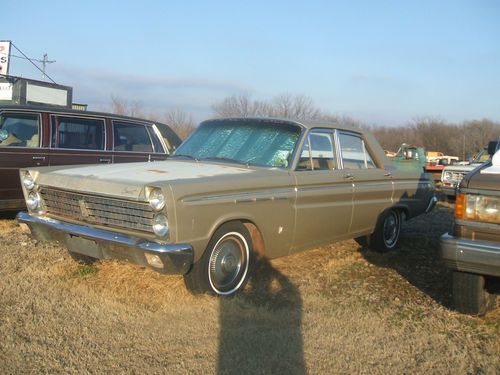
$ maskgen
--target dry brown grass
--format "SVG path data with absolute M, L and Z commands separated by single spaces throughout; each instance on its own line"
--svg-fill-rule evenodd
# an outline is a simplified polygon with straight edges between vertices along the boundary
M 136 266 L 109 261 L 97 263 L 95 267 L 86 268 L 73 262 L 61 246 L 34 242 L 21 233 L 14 220 L 0 219 L 0 374 L 36 373 L 228 373 L 309 373 L 313 374 L 336 373 L 447 373 L 496 374 L 500 372 L 500 308 L 481 318 L 468 317 L 450 310 L 450 272 L 443 268 L 437 254 L 440 234 L 449 229 L 451 224 L 451 208 L 441 205 L 431 214 L 414 220 L 405 226 L 402 250 L 396 253 L 378 254 L 360 249 L 354 241 L 347 241 L 269 262 L 261 261 L 255 278 L 239 298 L 223 299 L 189 295 L 180 277 L 164 276 Z

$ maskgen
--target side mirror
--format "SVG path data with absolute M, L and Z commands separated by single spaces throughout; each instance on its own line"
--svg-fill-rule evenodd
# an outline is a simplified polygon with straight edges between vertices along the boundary
M 488 145 L 488 154 L 492 156 L 492 155 L 496 154 L 495 153 L 498 149 L 500 145 L 500 141 L 490 141 Z

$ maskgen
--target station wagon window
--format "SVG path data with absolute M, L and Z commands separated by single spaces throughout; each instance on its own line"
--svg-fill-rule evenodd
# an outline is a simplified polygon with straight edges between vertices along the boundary
M 365 169 L 376 168 L 372 158 L 369 153 L 360 135 L 354 133 L 340 132 L 339 136 L 340 148 L 341 148 L 343 165 L 344 169 Z
M 164 153 L 165 151 L 157 134 L 152 127 L 147 127 L 150 137 L 153 143 L 154 152 L 159 153 Z
M 39 147 L 40 141 L 40 118 L 38 114 L 20 113 L 2 113 L 0 116 L 0 146 L 17 147 Z
M 334 142 L 333 133 L 329 131 L 312 131 L 304 143 L 301 154 L 297 170 L 330 170 L 335 169 L 337 164 L 336 162 Z
M 146 128 L 144 125 L 118 121 L 113 121 L 114 135 L 114 150 L 117 151 L 146 152 L 152 152 L 153 150 L 150 137 Z
M 56 148 L 75 149 L 104 150 L 104 130 L 105 128 L 103 120 L 72 117 L 52 116 L 52 132 L 51 147 Z

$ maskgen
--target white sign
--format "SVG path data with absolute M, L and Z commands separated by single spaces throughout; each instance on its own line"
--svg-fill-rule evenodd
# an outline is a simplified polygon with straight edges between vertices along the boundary
M 7 83 L 1 82 L 0 85 L 0 100 L 5 100 L 9 101 L 12 100 L 13 90 L 13 86 L 11 83 Z
M 68 95 L 66 90 L 59 89 L 48 87 L 41 86 L 29 83 L 27 84 L 26 101 L 31 102 L 65 106 L 68 104 L 67 95 Z
M 3 75 L 8 75 L 9 68 L 10 52 L 10 48 L 11 42 L 9 41 L 0 41 L 0 74 Z

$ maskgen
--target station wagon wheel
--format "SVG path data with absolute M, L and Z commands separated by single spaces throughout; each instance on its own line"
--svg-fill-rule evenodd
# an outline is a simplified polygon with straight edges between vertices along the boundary
M 396 249 L 399 245 L 399 241 L 401 230 L 401 221 L 402 217 L 400 212 L 395 209 L 390 209 L 381 214 L 380 216 L 374 232 L 369 238 L 368 247 L 376 251 L 384 252 Z
M 475 315 L 484 315 L 490 308 L 494 307 L 496 298 L 495 294 L 489 293 L 486 287 L 486 279 L 483 275 L 467 273 L 458 271 L 454 271 L 452 280 L 453 286 L 453 305 L 456 310 L 463 313 Z
M 252 242 L 247 229 L 239 222 L 231 222 L 220 227 L 213 236 L 200 260 L 194 264 L 190 272 L 183 277 L 186 285 L 189 290 L 195 293 L 208 293 L 223 296 L 229 296 L 244 288 L 250 274 L 252 262 Z

